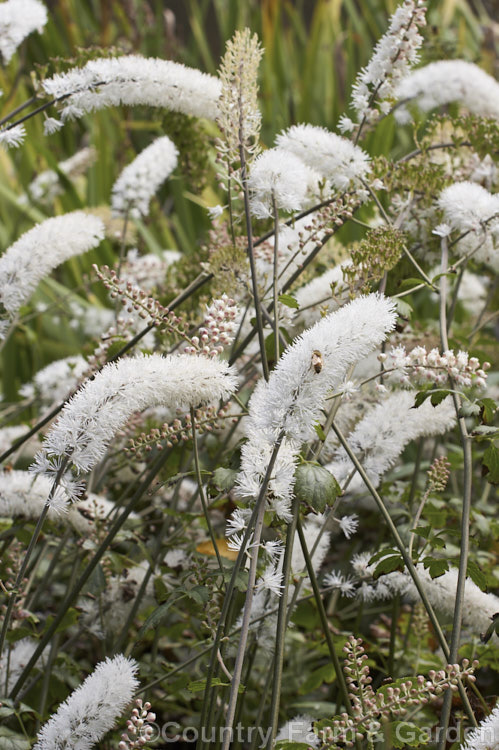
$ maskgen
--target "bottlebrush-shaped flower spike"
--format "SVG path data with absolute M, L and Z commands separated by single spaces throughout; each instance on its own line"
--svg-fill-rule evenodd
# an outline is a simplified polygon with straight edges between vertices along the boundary
M 37 0 L 8 0 L 0 4 L 0 51 L 4 64 L 8 63 L 23 40 L 35 30 L 41 31 L 47 22 L 47 10 L 43 4 Z
M 166 135 L 157 139 L 140 153 L 123 171 L 113 186 L 111 204 L 114 215 L 124 215 L 129 211 L 131 216 L 136 218 L 149 215 L 149 202 L 161 185 L 170 175 L 177 166 L 178 151 L 174 144 Z
M 130 55 L 113 58 L 100 58 L 87 62 L 82 68 L 74 68 L 65 73 L 43 80 L 43 87 L 47 96 L 56 98 L 66 97 L 60 104 L 62 120 L 81 117 L 85 113 L 112 106 L 127 105 L 144 105 L 162 108 L 197 117 L 216 119 L 218 112 L 218 100 L 222 87 L 218 78 L 173 61 Z
M 182 354 L 163 357 L 157 354 L 132 357 L 107 364 L 91 381 L 87 381 L 65 406 L 57 421 L 47 435 L 33 470 L 37 473 L 51 473 L 51 465 L 55 458 L 55 465 L 65 457 L 70 457 L 70 462 L 78 472 L 87 472 L 103 457 L 117 430 L 125 424 L 133 413 L 153 405 L 161 405 L 173 408 L 194 406 L 227 398 L 236 388 L 236 379 L 226 362 L 201 356 Z
M 397 85 L 395 94 L 398 101 L 413 100 L 419 108 L 425 112 L 440 106 L 456 102 L 470 112 L 484 117 L 499 118 L 499 83 L 475 64 L 462 60 L 439 60 L 413 71 Z M 395 115 L 398 120 L 403 122 L 410 118 L 406 107 L 402 106 L 396 110 Z
M 50 273 L 50 271 L 69 258 L 87 251 L 97 246 L 104 237 L 104 223 L 95 216 L 78 210 L 64 215 L 48 219 L 37 225 L 20 237 L 0 258 L 0 302 L 11 316 L 13 317 L 24 303 L 28 301 L 40 280 Z
M 57 711 L 42 728 L 33 750 L 67 750 L 73 748 L 88 750 L 96 745 L 115 724 L 117 719 L 123 712 L 139 685 L 136 675 L 139 665 L 133 660 L 120 654 L 98 664 L 93 672 L 59 707 Z

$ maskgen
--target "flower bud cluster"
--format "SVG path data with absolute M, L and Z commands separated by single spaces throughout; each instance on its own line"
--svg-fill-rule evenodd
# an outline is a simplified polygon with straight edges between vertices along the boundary
M 238 309 L 236 302 L 224 293 L 220 298 L 215 300 L 207 308 L 203 324 L 199 329 L 198 335 L 191 337 L 192 345 L 185 348 L 185 353 L 201 353 L 213 357 L 222 353 L 225 347 L 233 341 L 235 332 L 237 328 L 236 318 Z
M 485 386 L 487 377 L 486 370 L 490 369 L 490 363 L 485 362 L 481 365 L 477 357 L 470 357 L 467 351 L 460 351 L 455 354 L 453 350 L 445 351 L 442 355 L 436 347 L 427 353 L 425 346 L 418 346 L 408 353 L 403 345 L 392 348 L 388 354 L 383 353 L 378 356 L 379 361 L 384 364 L 386 377 L 407 387 L 432 383 L 439 385 L 446 385 L 450 377 L 456 385 L 467 388 L 474 386 L 481 388 Z
M 443 492 L 446 488 L 450 473 L 450 463 L 445 455 L 434 460 L 428 472 L 427 472 L 429 480 L 429 490 L 435 492 Z
M 129 444 L 125 449 L 126 453 L 142 457 L 144 452 L 151 452 L 154 447 L 159 451 L 165 447 L 170 448 L 177 444 L 192 439 L 192 421 L 190 413 L 175 418 L 171 423 L 165 423 L 159 428 L 153 428 L 147 433 L 143 432 L 137 438 L 131 439 Z M 230 404 L 226 404 L 219 408 L 212 406 L 202 407 L 194 411 L 194 426 L 197 433 L 201 434 L 224 430 L 226 420 L 231 418 L 228 415 Z M 238 422 L 235 416 L 232 421 Z
M 122 734 L 120 743 L 118 745 L 119 750 L 133 750 L 137 748 L 142 748 L 153 739 L 154 728 L 147 722 L 154 722 L 156 718 L 155 713 L 151 712 L 151 704 L 148 702 L 143 703 L 142 699 L 136 699 L 130 718 L 127 722 L 127 732 Z
M 476 680 L 473 673 L 479 662 L 464 659 L 462 665 L 452 664 L 439 671 L 431 670 L 427 678 L 422 675 L 384 687 L 375 694 L 371 686 L 372 680 L 367 663 L 368 658 L 361 640 L 351 635 L 343 650 L 346 656 L 344 670 L 352 707 L 351 717 L 345 712 L 331 722 L 331 726 L 319 730 L 319 736 L 323 743 L 323 747 L 336 748 L 339 743 L 347 747 L 353 747 L 355 740 L 372 739 L 381 730 L 383 722 L 393 717 L 404 717 L 409 708 L 426 704 L 435 699 L 447 689 L 458 690 L 458 680 L 465 678 L 470 681 Z

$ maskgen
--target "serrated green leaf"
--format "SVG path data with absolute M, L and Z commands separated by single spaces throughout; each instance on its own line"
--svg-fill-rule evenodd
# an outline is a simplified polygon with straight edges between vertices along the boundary
M 492 441 L 484 452 L 483 460 L 482 473 L 490 484 L 499 484 L 499 450 Z
M 381 575 L 395 571 L 403 571 L 404 567 L 404 562 L 402 557 L 399 553 L 395 555 L 390 555 L 380 560 L 375 569 L 373 576 L 376 580 Z
M 430 400 L 432 405 L 435 407 L 438 405 L 449 395 L 450 391 L 447 389 L 439 389 L 432 392 Z
M 469 559 L 467 562 L 467 576 L 483 591 L 485 591 L 487 587 L 487 578 L 478 565 L 474 560 Z
M 427 526 L 415 528 L 416 529 L 411 529 L 410 532 L 416 534 L 416 535 L 425 539 L 428 539 L 430 535 L 432 529 L 432 525 L 427 525 Z
M 492 422 L 495 413 L 497 409 L 497 404 L 493 399 L 485 397 L 477 401 L 481 408 L 480 411 L 480 415 L 481 419 L 484 423 L 488 423 Z
M 171 599 L 160 606 L 151 613 L 140 629 L 137 635 L 137 641 L 141 640 L 143 636 L 149 629 L 154 628 L 161 624 L 171 606 L 185 597 L 185 593 L 183 593 L 179 596 L 172 596 Z
M 227 491 L 231 489 L 234 485 L 236 476 L 238 472 L 229 468 L 219 467 L 214 471 L 213 476 L 213 482 L 219 489 L 223 491 Z
M 198 604 L 202 605 L 209 601 L 211 595 L 209 590 L 206 586 L 198 585 L 186 591 L 187 596 Z
M 429 574 L 432 579 L 439 577 L 449 570 L 449 563 L 447 560 L 440 558 L 436 558 L 426 557 L 423 561 L 424 568 L 428 570 Z
M 0 727 L 0 750 L 30 750 L 31 744 L 24 736 L 14 732 L 5 727 Z
M 322 427 L 319 423 L 314 424 L 314 429 L 317 435 L 323 443 L 326 439 L 326 435 Z
M 307 462 L 299 465 L 295 472 L 295 485 L 294 490 L 296 495 L 299 500 L 306 503 L 319 513 L 323 512 L 328 505 L 332 505 L 334 501 L 341 493 L 341 489 L 337 481 L 328 470 L 316 463 Z
M 299 303 L 293 295 L 289 294 L 282 294 L 278 296 L 279 302 L 290 308 L 295 309 L 299 309 Z
M 298 694 L 305 695 L 317 689 L 325 683 L 330 684 L 336 679 L 336 674 L 332 663 L 329 663 L 322 666 L 310 673 L 301 686 Z
M 421 747 L 430 743 L 431 737 L 426 729 L 420 727 L 412 722 L 402 721 L 394 721 L 384 726 L 384 730 L 388 747 L 391 743 L 391 747 L 398 749 L 406 747 Z

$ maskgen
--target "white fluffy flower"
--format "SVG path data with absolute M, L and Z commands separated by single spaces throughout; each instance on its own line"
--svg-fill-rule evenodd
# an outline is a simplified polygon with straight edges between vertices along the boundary
M 250 401 L 246 432 L 248 441 L 243 445 L 241 467 L 237 480 L 237 492 L 240 497 L 248 499 L 257 497 L 278 435 L 284 430 L 285 438 L 280 448 L 269 485 L 269 492 L 272 498 L 272 509 L 282 518 L 289 520 L 289 508 L 294 482 L 294 467 L 301 443 L 314 438 L 314 424 L 319 420 L 326 395 L 343 380 L 350 366 L 364 357 L 384 340 L 396 323 L 393 302 L 379 295 L 373 294 L 355 300 L 337 311 L 325 317 L 301 335 L 288 347 L 272 372 L 268 382 L 259 381 Z M 318 373 L 313 365 L 314 352 L 320 352 L 322 367 Z
M 499 83 L 475 64 L 462 60 L 440 60 L 429 64 L 414 71 L 397 85 L 395 94 L 398 100 L 402 101 L 407 99 L 415 100 L 418 107 L 424 111 L 428 111 L 434 108 L 454 102 L 458 103 L 470 112 L 481 116 L 499 119 Z M 407 117 L 407 108 L 401 107 L 394 113 L 398 119 Z
M 348 300 L 348 287 L 344 280 L 344 268 L 352 262 L 346 261 L 329 269 L 321 275 L 314 278 L 295 292 L 295 296 L 300 308 L 297 312 L 294 322 L 310 326 L 319 319 L 321 307 L 327 306 L 330 313 Z
M 134 660 L 119 654 L 98 664 L 93 672 L 85 680 L 59 707 L 57 711 L 41 729 L 33 750 L 62 750 L 66 748 L 77 748 L 81 750 L 90 750 L 114 725 L 116 720 L 123 712 L 139 685 L 136 675 L 139 667 Z
M 6 148 L 18 148 L 24 141 L 26 134 L 23 124 L 0 130 L 0 145 Z
M 323 585 L 327 588 L 331 588 L 340 591 L 342 595 L 348 598 L 352 598 L 355 596 L 357 589 L 355 579 L 349 576 L 345 576 L 337 571 L 332 571 L 324 576 Z
M 458 253 L 463 255 L 479 247 L 473 256 L 476 260 L 484 262 L 491 266 L 494 270 L 499 271 L 499 195 L 490 193 L 482 186 L 473 182 L 465 181 L 454 183 L 443 190 L 438 199 L 438 206 L 442 210 L 446 221 L 452 229 L 457 230 L 461 233 L 470 232 L 456 244 L 455 248 Z
M 226 362 L 193 355 L 170 355 L 165 357 L 156 354 L 132 357 L 108 364 L 79 390 L 65 406 L 58 419 L 47 435 L 43 445 L 43 452 L 38 457 L 36 471 L 50 471 L 50 458 L 70 456 L 71 463 L 79 471 L 89 471 L 104 455 L 117 430 L 122 427 L 133 413 L 152 405 L 161 405 L 186 408 L 227 398 L 236 388 L 236 379 Z
M 298 211 L 303 207 L 307 192 L 307 185 L 309 177 L 309 170 L 302 160 L 289 151 L 283 148 L 267 149 L 255 159 L 252 165 L 248 183 L 251 194 L 251 209 L 253 214 L 259 218 L 266 218 L 273 215 L 273 197 L 275 200 L 277 208 L 289 212 Z
M 0 301 L 12 317 L 30 297 L 40 280 L 56 267 L 69 258 L 82 253 L 97 246 L 104 237 L 104 224 L 95 216 L 78 210 L 64 215 L 48 219 L 37 225 L 20 237 L 0 258 Z
M 37 0 L 8 0 L 0 4 L 0 52 L 5 64 L 9 62 L 18 47 L 27 36 L 36 30 L 41 31 L 47 22 L 47 11 L 44 5 Z
M 46 170 L 40 173 L 30 184 L 27 189 L 27 193 L 33 200 L 44 203 L 49 203 L 59 194 L 63 192 L 64 188 L 60 180 L 60 172 L 70 179 L 73 179 L 82 174 L 94 163 L 96 156 L 96 152 L 94 148 L 90 147 L 86 147 L 77 152 L 72 156 L 57 165 L 57 171 L 53 170 Z M 26 200 L 26 195 L 22 197 Z
M 370 169 L 369 164 L 369 156 L 359 147 L 354 145 L 347 139 L 333 133 L 324 128 L 306 124 L 301 124 L 290 127 L 277 136 L 276 141 L 278 147 L 293 153 L 325 179 L 329 180 L 338 190 L 345 190 L 354 182 L 365 178 Z
M 34 476 L 31 472 L 14 470 L 9 472 L 0 473 L 0 517 L 9 518 L 23 518 L 37 520 L 47 502 L 52 486 L 52 482 L 48 477 L 40 476 Z M 95 519 L 104 520 L 116 507 L 112 502 L 101 496 L 89 493 L 88 498 L 70 506 L 68 502 L 68 498 L 62 487 L 58 489 L 50 503 L 48 518 L 71 526 L 80 534 L 88 534 L 91 530 Z
M 385 472 L 393 466 L 408 443 L 424 435 L 443 434 L 454 426 L 456 418 L 452 402 L 448 398 L 434 408 L 429 401 L 425 401 L 419 408 L 414 409 L 414 394 L 409 391 L 399 391 L 391 394 L 383 401 L 368 412 L 361 420 L 347 439 L 352 451 L 359 459 L 368 477 L 376 488 L 379 484 Z M 355 469 L 344 448 L 339 448 L 327 467 L 341 485 Z M 358 492 L 364 488 L 364 482 L 356 473 L 348 486 L 348 492 Z
M 131 216 L 136 218 L 149 215 L 149 202 L 161 185 L 170 175 L 177 166 L 178 151 L 174 144 L 166 135 L 157 139 L 141 152 L 122 172 L 113 187 L 112 192 L 111 207 L 115 215 L 124 215 L 129 211 Z
M 492 616 L 499 611 L 499 599 L 496 595 L 483 592 L 471 579 L 467 578 L 465 584 L 465 590 L 463 604 L 463 626 L 472 629 L 476 636 L 486 631 L 490 624 Z M 422 564 L 417 564 L 416 570 L 429 600 L 434 609 L 451 621 L 454 613 L 458 574 L 457 568 L 453 568 L 433 580 Z M 411 602 L 419 602 L 419 595 L 412 579 L 407 572 L 395 572 L 380 576 L 371 587 L 370 595 L 372 599 L 388 599 L 400 593 L 405 599 Z M 498 636 L 493 636 L 496 644 Z
M 125 262 L 123 264 L 120 276 L 121 280 L 125 281 L 137 286 L 144 291 L 149 291 L 158 286 L 164 283 L 167 269 L 181 258 L 181 253 L 174 250 L 165 250 L 159 255 L 153 253 L 149 253 L 145 255 L 139 255 L 137 249 L 131 249 L 127 254 Z
M 23 638 L 11 644 L 5 649 L 0 660 L 0 694 L 4 695 L 4 690 L 7 682 L 6 694 L 10 692 L 16 683 L 23 670 L 38 646 L 38 641 L 31 638 Z M 37 665 L 41 667 L 45 666 L 47 651 L 45 648 Z M 9 668 L 8 677 L 6 673 L 7 663 Z
M 484 718 L 477 727 L 467 731 L 465 742 L 461 745 L 459 750 L 499 750 L 499 706 L 496 706 L 489 715 Z
M 341 530 L 347 539 L 349 539 L 357 532 L 359 524 L 359 520 L 357 514 L 351 515 L 346 515 L 342 517 L 339 521 L 339 525 Z
M 312 726 L 314 719 L 308 715 L 297 715 L 292 720 L 288 721 L 280 728 L 276 738 L 276 742 L 287 740 L 291 742 L 303 743 L 313 748 L 317 748 L 320 744 L 318 736 L 313 733 Z
M 43 402 L 50 405 L 63 400 L 75 389 L 78 383 L 89 369 L 88 362 L 80 355 L 74 355 L 51 363 L 37 372 L 34 377 L 32 382 L 24 384 L 19 391 L 21 396 L 29 399 L 38 398 Z
M 67 96 L 61 104 L 63 120 L 107 107 L 123 105 L 144 105 L 163 108 L 194 116 L 215 119 L 218 113 L 218 100 L 222 86 L 218 78 L 172 61 L 133 55 L 114 58 L 101 58 L 89 61 L 81 68 L 76 68 L 43 81 L 43 88 L 48 96 L 56 98 Z
M 380 102 L 380 110 L 384 114 L 390 110 L 390 101 L 393 97 L 397 84 L 407 76 L 408 70 L 418 59 L 418 52 L 423 40 L 418 31 L 418 27 L 425 25 L 425 5 L 418 0 L 405 0 L 396 10 L 391 18 L 388 30 L 378 42 L 369 63 L 359 74 L 353 87 L 352 106 L 356 110 L 358 119 L 365 117 L 370 121 L 380 115 L 373 105 L 373 96 Z

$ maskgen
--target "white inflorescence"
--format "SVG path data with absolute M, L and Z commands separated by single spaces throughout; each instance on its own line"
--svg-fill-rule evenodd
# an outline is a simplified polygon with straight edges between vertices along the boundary
M 299 211 L 303 207 L 307 194 L 308 183 L 310 179 L 310 171 L 304 162 L 292 153 L 281 148 L 267 150 L 258 156 L 252 165 L 248 183 L 251 195 L 251 211 L 257 218 L 266 218 L 274 215 L 273 200 L 275 200 L 277 209 L 281 209 L 287 212 Z
M 482 186 L 472 182 L 465 181 L 452 184 L 443 190 L 438 199 L 438 206 L 443 211 L 444 219 L 452 230 L 469 233 L 455 244 L 455 250 L 461 255 L 472 252 L 475 260 L 484 262 L 491 266 L 495 271 L 499 271 L 499 195 L 490 193 Z
M 47 22 L 47 10 L 43 4 L 37 0 L 8 0 L 0 4 L 0 52 L 5 64 L 9 62 L 18 47 L 27 36 L 36 30 L 41 31 Z
M 278 147 L 293 153 L 312 169 L 340 190 L 347 190 L 355 181 L 365 179 L 370 169 L 368 154 L 359 147 L 352 144 L 349 140 L 329 131 L 325 128 L 315 126 L 308 124 L 299 124 L 291 127 L 277 136 L 276 143 Z
M 364 357 L 384 340 L 387 333 L 394 329 L 396 316 L 393 303 L 388 299 L 376 294 L 358 298 L 339 310 L 325 317 L 297 338 L 280 359 L 267 382 L 259 381 L 249 403 L 249 415 L 246 430 L 248 440 L 242 447 L 241 470 L 237 479 L 237 493 L 241 498 L 252 499 L 257 498 L 277 438 L 282 431 L 285 437 L 280 448 L 269 485 L 271 508 L 280 517 L 288 520 L 293 487 L 295 462 L 302 443 L 314 437 L 314 425 L 320 418 L 325 396 L 341 383 L 351 365 Z M 313 368 L 314 352 L 320 352 L 321 366 L 319 373 Z
M 499 706 L 496 706 L 488 716 L 475 728 L 470 731 L 466 734 L 466 741 L 460 746 L 459 750 L 499 750 Z
M 46 504 L 52 490 L 52 481 L 46 476 L 34 476 L 31 472 L 14 470 L 9 472 L 0 473 L 0 517 L 11 518 L 20 517 L 37 520 Z M 69 499 L 63 488 L 59 487 L 49 503 L 48 517 L 59 522 L 70 525 L 81 534 L 89 533 L 92 528 L 92 522 L 96 519 L 104 520 L 116 507 L 111 501 L 104 497 L 89 492 L 87 499 L 69 506 Z
M 57 171 L 53 170 L 45 170 L 36 177 L 27 188 L 28 195 L 34 200 L 39 202 L 48 203 L 53 200 L 56 196 L 62 192 L 64 188 L 61 182 L 59 173 L 62 173 L 69 178 L 74 178 L 82 174 L 93 164 L 96 159 L 96 150 L 90 146 L 82 149 L 67 159 L 61 162 L 57 166 Z M 23 196 L 24 201 L 26 200 L 26 196 Z
M 157 139 L 140 153 L 122 172 L 113 187 L 112 192 L 111 207 L 115 215 L 125 215 L 128 211 L 132 217 L 137 218 L 148 215 L 150 201 L 161 185 L 170 175 L 177 166 L 178 151 L 174 144 L 166 135 Z
M 78 748 L 78 750 L 90 750 L 115 724 L 116 720 L 123 712 L 139 685 L 136 675 L 139 667 L 134 660 L 119 654 L 98 664 L 93 672 L 59 707 L 57 711 L 42 728 L 38 736 L 38 741 L 32 750 L 61 750 L 69 748 Z
M 36 373 L 31 383 L 24 384 L 19 391 L 21 396 L 30 399 L 38 398 L 43 402 L 50 405 L 65 399 L 78 384 L 89 369 L 89 363 L 80 355 L 74 355 L 51 363 Z
M 398 100 L 403 101 L 408 99 L 414 101 L 421 110 L 427 111 L 440 106 L 456 102 L 472 113 L 486 117 L 499 118 L 499 83 L 475 64 L 462 60 L 439 60 L 413 71 L 403 80 L 398 85 L 395 93 Z M 402 121 L 408 119 L 408 113 L 406 107 L 401 107 L 396 110 L 396 117 Z
M 484 592 L 468 577 L 465 583 L 465 590 L 463 604 L 463 626 L 471 629 L 478 635 L 486 631 L 490 624 L 492 616 L 499 611 L 499 596 Z M 420 580 L 431 604 L 437 611 L 451 620 L 454 614 L 458 574 L 457 568 L 453 568 L 433 580 L 422 564 L 417 564 L 416 569 Z M 369 601 L 376 599 L 389 599 L 400 593 L 404 598 L 411 602 L 417 602 L 421 599 L 412 579 L 408 573 L 396 572 L 380 576 L 374 584 L 364 584 L 360 590 L 360 594 Z M 366 571 L 367 575 L 371 574 L 373 566 L 369 566 Z M 498 638 L 494 636 L 496 643 Z
M 194 116 L 215 119 L 218 113 L 218 100 L 222 87 L 218 78 L 172 61 L 133 55 L 114 58 L 101 58 L 90 61 L 83 66 L 44 80 L 43 87 L 48 96 L 56 98 L 67 96 L 60 105 L 63 120 L 81 117 L 85 113 L 112 106 L 127 105 L 144 105 L 163 108 Z
M 132 357 L 108 364 L 79 390 L 66 405 L 57 421 L 45 438 L 42 453 L 38 454 L 34 472 L 53 474 L 62 457 L 70 457 L 70 462 L 78 472 L 87 472 L 103 457 L 117 430 L 123 426 L 134 412 L 141 411 L 148 406 L 157 405 L 186 408 L 227 398 L 236 388 L 236 380 L 227 363 L 206 357 L 182 354 L 163 357 L 156 354 Z
M 104 237 L 104 226 L 101 220 L 94 216 L 80 211 L 76 211 L 64 215 L 48 219 L 34 227 L 19 238 L 0 258 L 0 302 L 11 316 L 15 315 L 19 309 L 30 297 L 40 280 L 46 276 L 53 269 L 69 258 L 87 251 L 97 246 Z
M 0 131 L 0 145 L 6 148 L 14 147 L 15 148 L 19 147 L 24 141 L 26 133 L 24 125 L 20 124 Z
M 391 394 L 382 402 L 369 411 L 357 425 L 348 438 L 348 442 L 353 452 L 360 461 L 368 477 L 376 488 L 379 484 L 384 473 L 393 466 L 408 443 L 424 435 L 444 434 L 455 425 L 456 419 L 454 406 L 449 398 L 434 408 L 429 401 L 425 401 L 419 408 L 414 409 L 414 394 L 407 391 L 400 391 Z M 339 448 L 327 467 L 340 484 L 345 482 L 355 468 L 344 448 Z M 363 490 L 363 479 L 356 473 L 348 486 L 348 492 Z
M 388 30 L 379 41 L 367 66 L 360 72 L 353 87 L 352 106 L 356 112 L 359 122 L 364 116 L 370 123 L 380 115 L 374 104 L 374 99 L 380 102 L 380 109 L 383 114 L 390 110 L 397 86 L 407 75 L 410 67 L 416 63 L 419 57 L 418 51 L 423 41 L 418 29 L 426 23 L 426 8 L 422 0 L 406 0 L 397 9 L 391 18 Z M 344 130 L 351 129 L 353 124 L 346 119 L 342 121 Z

